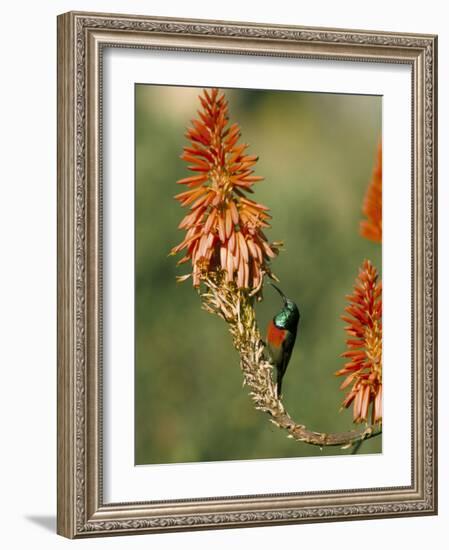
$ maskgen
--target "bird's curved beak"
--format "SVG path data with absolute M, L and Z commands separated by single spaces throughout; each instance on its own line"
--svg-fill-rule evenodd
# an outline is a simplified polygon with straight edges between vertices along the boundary
M 285 305 L 287 303 L 287 299 L 283 292 L 275 285 L 273 283 L 269 282 L 269 283 L 280 295 L 283 299 Z

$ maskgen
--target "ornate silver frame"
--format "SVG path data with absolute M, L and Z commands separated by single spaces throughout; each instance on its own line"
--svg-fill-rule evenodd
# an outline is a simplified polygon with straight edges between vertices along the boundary
M 91 536 L 213 528 L 243 527 L 280 524 L 437 514 L 436 370 L 437 366 L 437 292 L 436 176 L 437 38 L 432 35 L 407 34 L 282 26 L 73 12 L 58 16 L 58 522 L 57 533 L 72 538 Z M 412 191 L 413 367 L 412 408 L 412 485 L 404 487 L 333 491 L 311 493 L 199 499 L 158 502 L 104 504 L 102 494 L 101 383 L 102 353 L 101 296 L 102 292 L 101 247 L 101 80 L 102 49 L 106 46 L 228 53 L 246 55 L 283 56 L 409 64 L 412 69 Z

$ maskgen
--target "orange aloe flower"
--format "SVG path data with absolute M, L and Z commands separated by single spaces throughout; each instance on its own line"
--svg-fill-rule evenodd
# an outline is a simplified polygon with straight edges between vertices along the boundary
M 345 331 L 349 337 L 346 342 L 347 350 L 341 356 L 348 360 L 343 369 L 336 372 L 336 376 L 347 376 L 339 388 L 343 389 L 352 386 L 342 404 L 342 408 L 348 408 L 353 402 L 353 419 L 355 423 L 367 422 L 370 404 L 372 404 L 371 418 L 373 423 L 382 422 L 382 288 L 381 283 L 378 279 L 378 273 L 369 260 L 365 260 L 360 270 L 354 286 L 354 292 L 346 297 L 349 303 L 345 310 L 347 314 L 341 317 L 347 324 Z
M 199 97 L 201 107 L 186 134 L 190 144 L 184 148 L 181 158 L 191 164 L 187 167 L 195 174 L 176 182 L 189 189 L 175 196 L 183 207 L 189 207 L 189 211 L 178 226 L 186 232 L 183 241 L 171 250 L 172 256 L 184 250 L 186 254 L 177 264 L 191 261 L 194 287 L 198 287 L 203 273 L 223 271 L 227 282 L 235 281 L 239 288 L 259 289 L 265 273 L 271 274 L 267 263 L 278 254 L 276 243 L 269 244 L 263 230 L 269 227 L 268 207 L 248 198 L 246 194 L 253 193 L 252 186 L 264 178 L 254 175 L 253 167 L 259 158 L 246 153 L 248 145 L 239 143 L 241 132 L 237 122 L 229 126 L 228 103 L 224 94 L 215 88 L 210 91 L 205 90 Z M 181 280 L 188 278 L 190 274 L 177 278 Z
M 376 162 L 371 181 L 366 192 L 362 210 L 367 219 L 360 222 L 360 232 L 362 236 L 373 241 L 378 242 L 382 242 L 382 145 L 379 143 Z

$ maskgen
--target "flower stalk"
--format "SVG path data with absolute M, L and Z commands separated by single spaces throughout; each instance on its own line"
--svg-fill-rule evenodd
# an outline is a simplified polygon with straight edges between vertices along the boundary
M 205 289 L 201 295 L 204 309 L 209 312 L 222 318 L 226 323 L 233 340 L 233 344 L 240 357 L 240 364 L 244 380 L 244 385 L 248 386 L 250 396 L 256 409 L 268 414 L 272 423 L 281 429 L 286 430 L 288 437 L 296 441 L 320 447 L 331 446 L 338 446 L 344 448 L 350 448 L 367 439 L 380 435 L 381 429 L 379 425 L 368 425 L 361 429 L 344 432 L 326 433 L 311 430 L 301 423 L 296 422 L 288 413 L 281 399 L 277 394 L 273 373 L 274 368 L 270 361 L 258 328 L 252 300 L 244 290 L 238 289 L 234 283 L 227 283 L 224 276 L 219 274 L 212 274 L 205 277 L 204 281 Z

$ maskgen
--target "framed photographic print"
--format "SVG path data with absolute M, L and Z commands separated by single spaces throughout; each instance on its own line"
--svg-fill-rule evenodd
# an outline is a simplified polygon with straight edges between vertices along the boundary
M 58 17 L 58 533 L 71 538 L 92 536 L 436 514 L 437 508 L 436 372 L 436 72 L 436 36 L 70 12 Z

